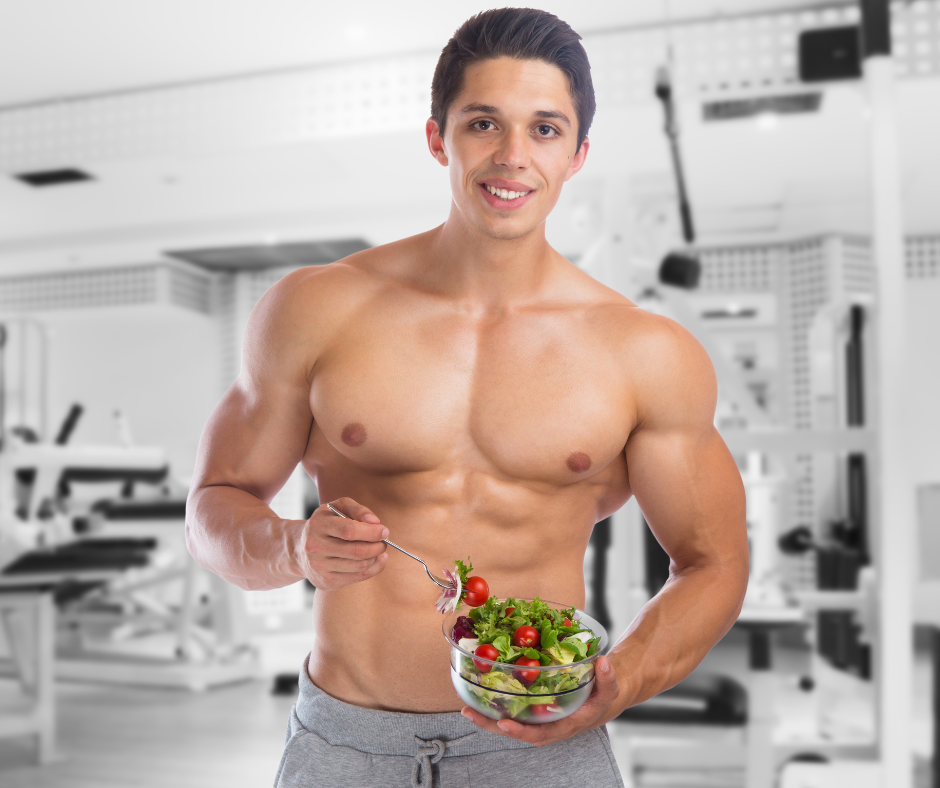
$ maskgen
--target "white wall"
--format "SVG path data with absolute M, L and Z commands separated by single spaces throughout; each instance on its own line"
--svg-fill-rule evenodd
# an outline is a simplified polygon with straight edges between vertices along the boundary
M 86 409 L 70 441 L 74 444 L 118 445 L 119 441 L 112 412 L 119 408 L 127 417 L 135 444 L 164 447 L 174 474 L 187 480 L 192 473 L 198 441 L 204 424 L 220 396 L 220 342 L 218 325 L 212 318 L 175 308 L 150 306 L 138 308 L 116 308 L 60 313 L 45 318 L 50 330 L 49 378 L 49 421 L 53 438 L 72 402 L 79 402 Z

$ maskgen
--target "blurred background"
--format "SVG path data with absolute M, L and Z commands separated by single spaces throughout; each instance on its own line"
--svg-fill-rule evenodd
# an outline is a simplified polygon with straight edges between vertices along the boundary
M 302 657 L 310 647 L 309 583 L 269 592 L 243 592 L 194 565 L 183 546 L 183 508 L 202 425 L 238 372 L 241 336 L 252 305 L 283 274 L 432 228 L 445 220 L 451 203 L 447 172 L 430 158 L 424 138 L 433 68 L 442 45 L 467 17 L 488 7 L 468 2 L 325 3 L 290 0 L 0 1 L 0 753 L 0 786 L 257 786 L 273 782 Z M 579 31 L 591 61 L 598 106 L 587 165 L 566 187 L 546 227 L 550 243 L 572 262 L 641 305 L 682 322 L 708 349 L 719 376 L 718 427 L 738 461 L 748 494 L 751 582 L 742 618 L 688 681 L 608 725 L 627 786 L 940 787 L 936 750 L 940 704 L 940 208 L 940 0 L 812 3 L 783 0 L 590 1 L 540 4 Z M 633 503 L 596 527 L 585 562 L 588 611 L 620 633 L 667 577 L 668 561 Z M 316 486 L 298 469 L 272 505 L 284 517 L 305 517 L 318 504 Z

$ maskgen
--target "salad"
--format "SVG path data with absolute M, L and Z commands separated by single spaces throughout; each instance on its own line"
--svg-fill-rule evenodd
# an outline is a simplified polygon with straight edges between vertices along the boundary
M 600 638 L 577 621 L 575 607 L 557 610 L 538 598 L 530 601 L 515 598 L 499 599 L 493 595 L 483 605 L 472 608 L 467 616 L 458 616 L 452 632 L 453 642 L 474 657 L 460 656 L 459 674 L 469 682 L 466 688 L 483 705 L 491 707 L 495 704 L 509 716 L 516 718 L 531 714 L 557 714 L 560 700 L 557 696 L 577 690 L 593 677 L 592 663 L 585 661 L 597 652 Z M 540 671 L 539 666 L 558 666 L 558 670 Z

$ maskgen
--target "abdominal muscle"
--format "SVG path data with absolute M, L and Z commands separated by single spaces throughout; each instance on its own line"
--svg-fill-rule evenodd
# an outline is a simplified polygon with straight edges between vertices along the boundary
M 313 645 L 307 671 L 314 684 L 331 696 L 354 705 L 376 709 L 410 712 L 457 712 L 463 707 L 450 679 L 450 649 L 441 631 L 444 618 L 433 606 L 442 590 L 431 581 L 420 564 L 388 547 L 388 562 L 383 571 L 372 579 L 330 591 L 316 591 L 313 606 Z M 536 597 L 580 608 L 584 605 L 583 557 L 593 524 L 592 510 L 574 522 L 566 511 L 558 521 L 541 513 L 509 529 L 489 522 L 468 523 L 456 531 L 417 510 L 402 510 L 381 516 L 395 542 L 424 559 L 432 572 L 440 577 L 442 568 L 451 568 L 455 559 L 473 559 L 474 573 L 487 580 L 492 596 Z M 469 611 L 463 604 L 460 613 Z

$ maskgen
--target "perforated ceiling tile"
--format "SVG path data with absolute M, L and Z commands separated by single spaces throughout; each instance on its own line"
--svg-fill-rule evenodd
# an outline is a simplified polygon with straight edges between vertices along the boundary
M 0 280 L 0 309 L 15 312 L 27 312 L 51 310 L 88 308 L 156 303 L 158 291 L 156 265 L 108 269 L 6 277 Z
M 154 304 L 170 304 L 208 315 L 212 310 L 212 277 L 203 271 L 178 264 L 146 264 L 89 270 L 56 272 L 0 277 L 0 311 L 13 312 L 40 312 L 67 309 L 83 309 Z
M 277 145 L 333 136 L 385 132 L 422 126 L 428 115 L 434 58 L 409 56 L 377 61 L 236 78 L 0 110 L 0 170 L 21 171 L 57 163 L 143 158 L 169 153 L 184 154 L 214 149 Z
M 940 4 L 934 0 L 920 0 L 917 2 L 892 4 L 892 43 L 899 75 L 917 76 L 940 73 Z
M 870 294 L 874 292 L 875 282 L 875 272 L 873 266 L 870 241 L 865 238 L 847 236 L 842 240 L 843 281 L 846 294 Z
M 202 273 L 174 266 L 169 269 L 169 297 L 172 304 L 205 314 L 210 314 L 212 309 L 212 298 L 211 294 L 212 282 L 209 276 Z
M 906 239 L 905 251 L 906 275 L 911 279 L 940 278 L 940 236 L 913 236 Z
M 775 245 L 749 245 L 751 246 L 717 248 L 704 250 L 701 256 L 702 268 L 702 276 L 699 286 L 702 291 L 747 292 L 770 292 L 774 290 L 775 273 L 773 266 L 777 256 Z

